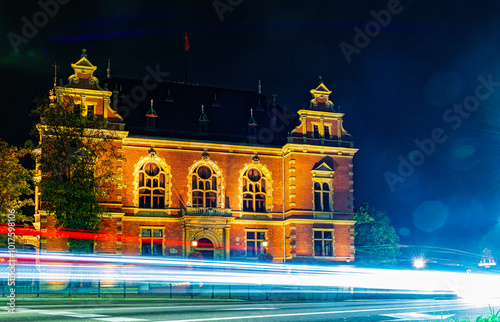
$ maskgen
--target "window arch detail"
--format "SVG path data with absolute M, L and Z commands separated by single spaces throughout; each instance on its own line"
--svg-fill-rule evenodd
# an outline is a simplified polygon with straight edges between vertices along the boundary
M 134 178 L 134 206 L 139 208 L 152 209 L 164 209 L 170 206 L 171 200 L 171 177 L 170 168 L 162 158 L 146 156 L 140 159 L 135 165 Z
M 272 194 L 272 174 L 266 166 L 259 162 L 254 162 L 246 164 L 240 172 L 239 179 L 239 209 L 250 212 L 271 212 L 273 207 Z
M 204 158 L 206 159 L 195 162 L 189 169 L 188 182 L 188 206 L 193 207 L 224 208 L 224 198 L 222 197 L 224 194 L 224 185 L 222 176 L 222 172 L 216 163 L 208 158 Z

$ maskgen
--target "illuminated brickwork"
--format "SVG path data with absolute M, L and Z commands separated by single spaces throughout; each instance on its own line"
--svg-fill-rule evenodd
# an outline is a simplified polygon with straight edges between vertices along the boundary
M 142 128 L 128 124 L 137 119 L 131 116 L 121 118 L 110 106 L 116 107 L 129 97 L 123 89 L 120 93 L 122 80 L 107 79 L 109 88 L 116 88 L 113 92 L 101 87 L 93 74 L 96 68 L 84 57 L 73 66 L 75 72 L 67 85 L 56 86 L 54 94 L 59 101 L 71 97 L 83 106 L 90 105 L 96 116 L 108 121 L 110 128 L 116 131 L 115 144 L 121 157 L 116 159 L 115 166 L 119 181 L 103 204 L 111 215 L 103 218 L 100 233 L 95 236 L 95 253 L 134 255 L 146 254 L 183 257 L 194 250 L 201 251 L 206 258 L 241 260 L 255 260 L 258 254 L 266 251 L 273 255 L 275 262 L 290 261 L 354 261 L 353 218 L 353 173 L 352 160 L 356 150 L 351 137 L 342 127 L 342 114 L 335 110 L 329 98 L 330 92 L 323 83 L 311 91 L 313 97 L 309 107 L 300 110 L 296 119 L 286 122 L 278 117 L 286 112 L 277 105 L 275 96 L 269 101 L 259 93 L 225 90 L 209 108 L 201 107 L 193 122 L 200 122 L 200 127 L 189 131 L 171 130 L 176 124 L 159 128 L 162 121 L 182 122 L 171 108 L 160 109 L 161 105 L 173 102 L 184 109 L 182 97 L 166 98 L 163 103 L 149 106 L 149 98 L 128 113 L 142 111 L 143 124 Z M 226 95 L 254 97 L 259 106 L 241 112 L 249 121 L 242 124 L 240 136 L 217 132 L 217 116 Z M 66 238 L 48 235 L 41 239 L 41 251 L 67 251 Z M 170 88 L 203 93 L 212 89 L 173 83 L 159 83 L 170 94 Z M 37 207 L 37 224 L 42 233 L 55 225 L 54 219 L 46 215 Z M 236 122 L 237 109 L 232 107 L 231 114 L 226 114 L 232 123 Z M 270 133 L 274 136 L 265 143 L 259 135 Z M 321 240 L 314 236 L 314 231 L 326 231 Z

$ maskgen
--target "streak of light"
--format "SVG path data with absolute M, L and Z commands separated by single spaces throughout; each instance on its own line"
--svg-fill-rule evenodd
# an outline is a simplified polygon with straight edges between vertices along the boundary
M 475 301 L 493 300 L 500 297 L 497 290 L 500 289 L 500 275 L 484 274 L 470 274 L 453 272 L 422 270 L 372 269 L 341 266 L 323 266 L 279 264 L 267 264 L 251 262 L 206 261 L 166 258 L 147 258 L 135 256 L 115 256 L 56 254 L 38 254 L 18 252 L 17 257 L 18 262 L 16 269 L 17 280 L 66 281 L 95 281 L 103 279 L 112 281 L 173 283 L 177 282 L 229 284 L 248 285 L 253 284 L 286 287 L 314 287 L 396 291 L 414 293 L 452 294 Z M 8 261 L 4 261 L 0 267 L 0 278 L 7 279 L 9 272 Z M 36 260 L 38 264 L 22 264 L 22 260 Z M 0 257 L 8 257 L 10 254 L 0 252 Z

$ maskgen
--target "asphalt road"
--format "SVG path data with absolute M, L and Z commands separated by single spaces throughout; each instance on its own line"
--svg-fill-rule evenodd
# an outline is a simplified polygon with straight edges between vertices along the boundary
M 194 300 L 190 301 L 156 300 L 103 300 L 99 301 L 83 300 L 67 300 L 53 299 L 49 301 L 39 301 L 17 300 L 15 314 L 8 312 L 7 303 L 4 298 L 4 305 L 0 306 L 0 321 L 9 321 L 16 322 L 35 321 L 39 322 L 48 321 L 115 321 L 119 322 L 148 321 L 281 321 L 451 321 L 451 319 L 463 320 L 467 317 L 474 321 L 476 316 L 488 313 L 488 304 L 474 305 L 457 300 L 351 300 L 332 302 L 304 302 L 240 301 L 202 301 Z

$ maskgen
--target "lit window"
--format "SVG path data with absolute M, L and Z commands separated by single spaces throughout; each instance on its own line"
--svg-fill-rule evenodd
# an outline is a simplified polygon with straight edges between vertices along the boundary
M 246 241 L 247 251 L 247 257 L 256 257 L 261 254 L 264 253 L 264 248 L 263 244 L 266 239 L 266 232 L 264 231 L 247 231 Z
M 192 193 L 193 207 L 206 207 L 213 208 L 217 207 L 217 178 L 215 172 L 210 168 L 206 166 L 200 166 L 195 169 L 192 175 Z
M 333 235 L 331 230 L 315 230 L 314 233 L 314 256 L 333 256 Z
M 159 228 L 141 228 L 141 255 L 146 256 L 161 256 L 163 253 L 163 248 L 162 244 L 163 240 L 163 229 Z
M 317 211 L 330 211 L 330 188 L 328 183 L 324 182 L 323 183 L 319 182 L 314 182 L 314 210 Z
M 258 212 L 265 212 L 266 196 L 266 180 L 259 170 L 253 168 L 245 172 L 243 179 L 243 211 Z
M 147 162 L 141 169 L 139 173 L 139 208 L 164 208 L 165 204 L 165 174 L 162 168 L 157 165 L 158 164 L 151 162 Z

